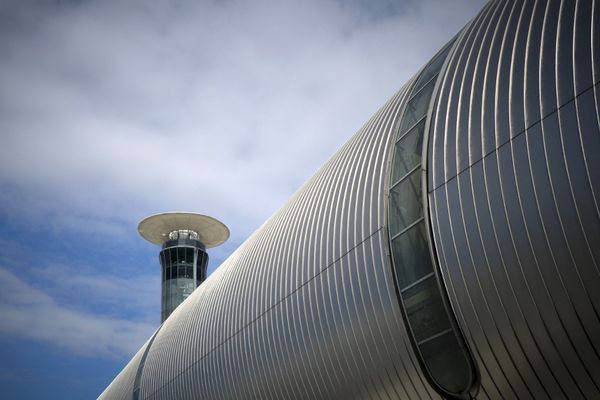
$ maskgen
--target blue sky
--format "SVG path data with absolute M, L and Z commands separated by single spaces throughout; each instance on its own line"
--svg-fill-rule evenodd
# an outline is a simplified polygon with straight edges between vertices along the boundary
M 194 211 L 214 216 L 229 226 L 232 234 L 226 245 L 210 250 L 210 274 L 379 108 L 382 104 L 483 6 L 481 0 L 381 1 L 306 0 L 204 1 L 93 1 L 3 0 L 0 4 L 0 314 L 0 399 L 88 399 L 97 397 L 160 323 L 158 248 L 142 240 L 136 232 L 137 222 L 147 215 L 170 210 Z

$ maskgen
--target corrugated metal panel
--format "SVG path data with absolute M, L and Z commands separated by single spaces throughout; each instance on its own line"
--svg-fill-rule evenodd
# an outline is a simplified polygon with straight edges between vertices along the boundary
M 438 85 L 431 121 L 427 169 L 430 224 L 441 276 L 460 329 L 477 363 L 481 384 L 477 398 L 600 398 L 600 217 L 600 56 L 600 1 L 514 1 L 493 1 L 456 37 Z M 386 188 L 395 133 L 410 81 L 311 179 L 253 235 L 165 322 L 149 349 L 144 365 L 139 365 L 143 349 L 106 390 L 103 398 L 131 398 L 136 374 L 140 373 L 141 398 L 379 399 L 440 398 L 428 384 L 408 338 L 399 309 L 387 242 Z
M 476 47 L 481 55 L 477 59 L 462 57 L 455 51 L 444 75 L 432 125 L 429 168 L 432 227 L 441 270 L 456 316 L 479 366 L 483 393 L 492 398 L 600 398 L 600 220 L 598 201 L 600 194 L 600 120 L 598 116 L 598 34 L 599 2 L 587 1 L 497 1 L 476 18 L 495 31 L 490 43 L 485 34 L 472 41 L 469 35 L 461 35 L 455 48 Z M 481 70 L 484 62 L 487 73 L 466 75 L 455 71 Z M 470 154 L 468 163 L 456 162 L 457 154 Z M 460 90 L 467 85 L 472 91 Z
M 396 296 L 384 229 L 385 220 L 385 186 L 394 129 L 406 95 L 403 88 L 324 166 L 273 216 L 254 234 L 166 320 L 149 350 L 142 373 L 140 399 L 177 398 L 237 399 L 248 398 L 273 399 L 440 398 L 425 381 L 406 334 Z M 120 395 L 129 388 L 114 388 Z
M 148 345 L 147 341 L 138 352 L 134 356 L 120 373 L 115 378 L 99 397 L 99 399 L 122 400 L 131 400 L 132 398 L 136 376 L 139 366 Z

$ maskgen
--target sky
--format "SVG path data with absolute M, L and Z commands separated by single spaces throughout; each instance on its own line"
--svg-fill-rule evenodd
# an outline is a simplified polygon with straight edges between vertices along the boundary
M 183 210 L 215 216 L 229 227 L 232 235 L 226 244 L 210 250 L 210 274 L 388 100 L 432 55 L 469 21 L 483 5 L 483 0 L 278 0 L 163 1 L 129 0 L 0 0 L 0 399 L 88 399 L 97 397 L 160 323 L 159 247 L 144 241 L 137 233 L 137 222 L 157 212 Z

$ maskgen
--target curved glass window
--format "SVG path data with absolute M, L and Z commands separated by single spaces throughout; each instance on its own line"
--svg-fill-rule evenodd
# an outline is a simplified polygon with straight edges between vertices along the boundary
M 163 272 L 161 304 L 161 316 L 163 321 L 171 314 L 174 309 L 194 291 L 196 287 L 202 283 L 206 277 L 206 269 L 208 260 L 208 256 L 200 242 L 187 239 L 170 240 L 165 243 L 159 257 Z
M 438 75 L 450 48 L 450 43 L 428 65 L 421 73 L 413 87 L 399 123 L 390 177 L 389 216 L 389 232 L 394 270 L 404 314 L 415 348 L 427 375 L 437 389 L 446 397 L 465 397 L 475 381 L 473 363 L 461 344 L 462 340 L 454 326 L 445 304 L 445 294 L 439 286 L 430 253 L 423 209 L 423 179 L 421 159 L 423 151 L 423 141 L 428 109 Z

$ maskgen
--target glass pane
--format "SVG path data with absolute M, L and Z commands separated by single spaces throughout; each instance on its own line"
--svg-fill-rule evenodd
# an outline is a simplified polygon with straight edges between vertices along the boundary
M 391 192 L 390 211 L 390 233 L 392 237 L 423 216 L 421 190 L 421 170 L 417 169 L 412 174 L 392 188 Z
M 435 57 L 423 71 L 419 77 L 415 85 L 414 90 L 416 91 L 420 89 L 422 85 L 426 83 L 433 78 L 433 76 L 439 72 L 446 58 L 451 47 L 451 45 L 449 44 L 439 53 Z
M 204 281 L 205 278 L 204 270 L 202 266 L 197 266 L 196 268 L 196 272 L 197 286 L 199 286 L 202 281 Z
M 198 251 L 197 260 L 197 266 L 199 266 L 201 267 L 206 265 L 207 264 L 208 256 L 206 252 L 202 251 Z
M 190 247 L 189 247 L 185 249 L 185 262 L 188 264 L 193 264 L 194 254 L 194 249 Z
M 180 297 L 180 302 L 184 300 L 186 298 L 194 291 L 195 287 L 194 282 L 193 280 L 185 279 L 181 279 L 179 280 L 180 284 L 179 287 L 181 298 Z
M 420 354 L 430 376 L 440 387 L 449 392 L 459 393 L 467 390 L 473 379 L 470 359 L 466 357 L 459 345 L 442 300 L 442 291 L 438 288 L 429 249 L 425 223 L 422 219 L 421 160 L 427 113 L 438 74 L 450 51 L 452 40 L 422 71 L 413 86 L 410 99 L 406 105 L 398 128 L 391 174 L 389 206 L 389 231 L 391 237 L 397 236 L 391 242 L 394 271 L 401 291 L 402 304 Z M 412 224 L 416 225 L 404 232 Z
M 198 285 L 205 279 L 206 275 L 206 267 L 208 259 L 208 254 L 203 251 L 198 251 L 197 257 L 197 261 L 196 265 L 197 269 L 197 285 Z
M 177 263 L 177 249 L 175 248 L 171 248 L 168 250 L 170 254 L 170 259 L 171 265 L 173 265 Z
M 392 251 L 397 280 L 400 288 L 404 288 L 433 271 L 429 250 L 425 236 L 425 230 L 424 223 L 421 222 L 403 234 L 392 241 Z
M 457 339 L 451 331 L 430 341 L 423 343 L 419 348 L 425 363 L 431 375 L 436 382 L 447 391 L 457 393 L 462 391 L 470 385 L 470 369 L 469 364 L 458 344 Z
M 159 253 L 159 258 L 161 266 L 166 266 L 165 252 L 167 251 L 163 250 Z
M 405 175 L 411 170 L 421 163 L 421 159 L 424 127 L 425 125 L 425 120 L 423 120 L 418 124 L 405 136 L 395 145 L 395 153 L 392 172 L 392 182 L 394 183 Z
M 451 327 L 436 283 L 434 275 L 409 289 L 402 294 L 403 301 L 414 336 L 417 342 L 431 337 Z
M 162 286 L 161 301 L 161 320 L 164 321 L 165 316 L 166 318 L 166 313 L 167 301 L 169 294 L 169 288 L 167 283 L 163 282 Z
M 407 103 L 403 116 L 400 132 L 400 136 L 414 125 L 426 114 L 435 83 L 435 80 L 432 80 Z

